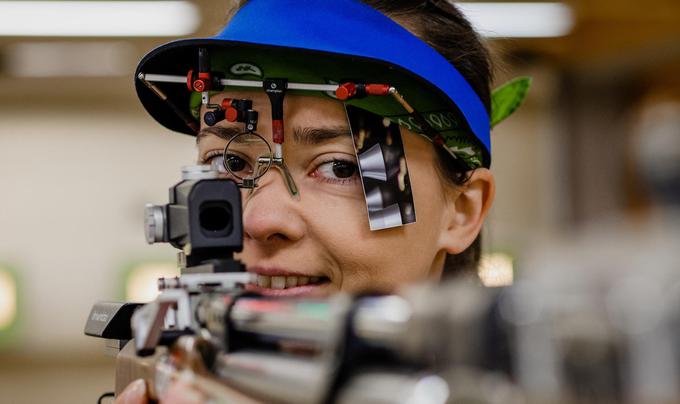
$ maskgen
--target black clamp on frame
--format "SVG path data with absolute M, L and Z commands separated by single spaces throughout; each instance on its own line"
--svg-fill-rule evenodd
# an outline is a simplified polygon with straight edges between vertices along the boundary
M 215 108 L 213 110 L 206 112 L 203 119 L 206 125 L 213 126 L 224 120 L 231 122 L 240 122 L 245 124 L 245 128 L 247 132 L 252 132 L 257 130 L 258 117 L 258 113 L 252 109 L 253 104 L 252 100 L 244 99 L 236 99 L 224 98 L 221 103 L 217 105 L 214 104 L 208 105 Z
M 284 125 L 283 116 L 284 106 L 283 108 L 284 99 L 288 85 L 288 79 L 265 79 L 263 82 L 263 87 L 270 100 L 272 113 L 272 136 L 274 143 L 282 144 L 284 140 Z

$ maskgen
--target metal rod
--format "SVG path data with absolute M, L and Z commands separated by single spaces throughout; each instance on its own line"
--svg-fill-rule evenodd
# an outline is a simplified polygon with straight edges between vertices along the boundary
M 389 91 L 389 92 L 397 102 L 402 105 L 402 106 L 409 114 L 413 114 L 415 111 L 413 107 L 409 104 L 397 90 L 396 88 L 392 87 L 391 87 Z
M 187 126 L 193 133 L 197 134 L 200 128 L 197 122 L 189 115 L 181 109 L 174 104 L 165 93 L 156 86 L 149 81 L 145 79 L 142 73 L 140 73 L 139 78 L 142 83 L 146 86 L 174 112 Z
M 262 88 L 264 82 L 260 81 L 242 80 L 225 79 L 221 79 L 220 84 L 224 86 L 243 87 Z
M 146 80 L 152 82 L 179 83 L 186 83 L 187 80 L 186 76 L 181 76 L 156 74 L 139 73 L 138 78 L 141 80 Z M 288 89 L 294 90 L 313 91 L 320 91 L 325 92 L 330 91 L 334 92 L 339 86 L 335 84 L 321 84 L 299 83 L 288 83 Z M 239 87 L 261 88 L 263 84 L 263 81 L 224 79 L 221 79 L 220 84 L 224 86 Z
M 327 92 L 330 91 L 335 92 L 339 86 L 331 84 L 317 84 L 295 83 L 288 83 L 288 89 L 293 90 L 317 91 Z
M 138 77 L 140 80 L 144 80 L 152 82 L 180 83 L 186 84 L 187 80 L 186 76 L 163 75 L 161 74 L 151 74 L 139 73 Z

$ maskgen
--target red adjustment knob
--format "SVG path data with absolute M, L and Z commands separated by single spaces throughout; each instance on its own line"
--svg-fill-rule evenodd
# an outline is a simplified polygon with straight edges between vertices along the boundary
M 202 92 L 207 90 L 209 86 L 209 82 L 205 80 L 201 79 L 198 79 L 193 81 L 193 90 L 198 92 Z
M 356 95 L 357 88 L 354 83 L 348 82 L 350 83 L 345 83 L 341 85 L 337 88 L 335 93 L 337 98 L 342 101 L 344 101 Z
M 193 81 L 193 89 L 198 92 L 202 92 L 207 91 L 211 89 L 211 74 L 204 72 L 199 72 L 198 79 Z
M 222 109 L 226 110 L 233 106 L 233 100 L 230 98 L 224 98 L 221 102 L 220 104 Z
M 390 85 L 384 84 L 368 84 L 364 87 L 367 95 L 381 96 L 385 96 L 389 94 L 390 89 Z
M 224 98 L 220 104 L 222 110 L 224 110 L 225 115 L 225 119 L 230 122 L 237 122 L 239 118 L 239 111 L 234 106 L 234 100 L 230 98 Z
M 225 107 L 225 119 L 230 122 L 237 122 L 239 117 L 239 111 L 235 108 L 231 107 L 227 107 L 226 109 Z

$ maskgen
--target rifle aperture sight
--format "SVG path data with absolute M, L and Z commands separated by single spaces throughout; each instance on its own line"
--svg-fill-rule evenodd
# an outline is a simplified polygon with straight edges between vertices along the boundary
M 240 252 L 242 247 L 241 193 L 234 181 L 218 178 L 218 173 L 205 166 L 192 166 L 183 168 L 183 180 L 170 188 L 169 203 L 161 206 L 147 205 L 145 213 L 145 227 L 146 239 L 149 244 L 166 242 L 185 252 L 186 266 L 190 267 L 203 264 L 207 261 L 218 259 L 231 259 L 234 252 Z

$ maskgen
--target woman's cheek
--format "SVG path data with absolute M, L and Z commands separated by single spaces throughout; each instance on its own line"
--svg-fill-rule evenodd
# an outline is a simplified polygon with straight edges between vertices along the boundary
M 341 289 L 348 292 L 393 292 L 397 287 L 423 277 L 422 263 L 416 262 L 414 250 L 405 245 L 402 237 L 396 237 L 389 235 L 390 229 L 376 232 L 362 232 L 355 238 L 343 241 L 347 247 L 338 252 L 338 260 L 343 273 Z
M 307 236 L 313 238 L 312 242 L 321 248 L 323 255 L 329 257 L 330 264 L 336 272 L 333 280 L 337 287 L 344 291 L 353 292 L 365 289 L 371 278 L 370 269 L 375 267 L 381 261 L 376 257 L 383 256 L 380 250 L 375 244 L 375 234 L 370 231 L 363 196 L 361 202 L 351 201 L 334 201 L 334 203 L 316 204 L 314 208 L 308 209 L 309 217 L 308 228 L 311 232 Z M 328 209 L 318 209 L 320 205 Z

